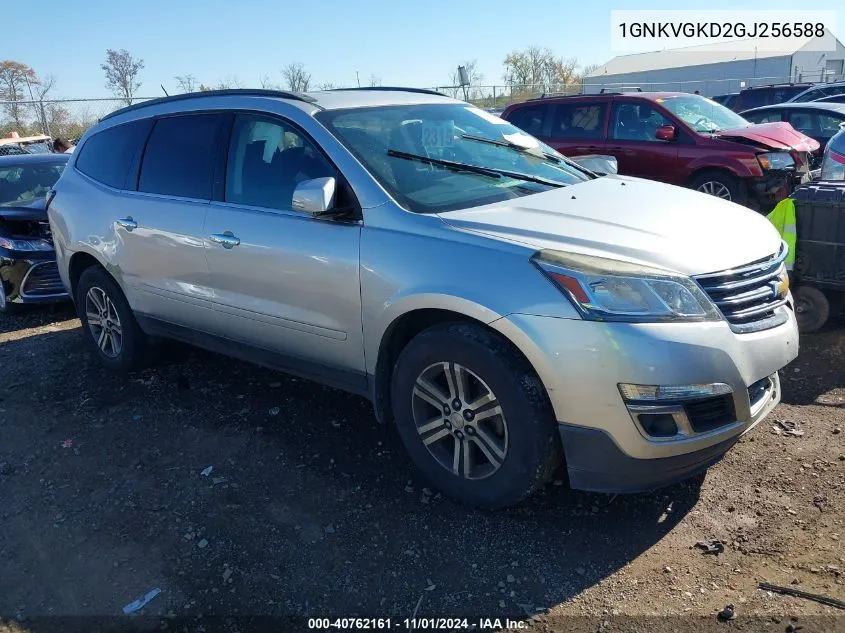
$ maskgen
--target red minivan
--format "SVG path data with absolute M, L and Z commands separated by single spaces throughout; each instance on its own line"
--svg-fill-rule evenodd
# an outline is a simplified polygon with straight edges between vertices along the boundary
M 613 155 L 616 159 L 619 173 L 688 187 L 764 211 L 768 210 L 790 193 L 795 185 L 809 178 L 809 156 L 819 147 L 817 142 L 793 129 L 788 123 L 753 124 L 712 100 L 688 93 L 651 93 L 640 92 L 541 98 L 509 106 L 501 116 L 565 155 L 574 156 L 593 154 Z

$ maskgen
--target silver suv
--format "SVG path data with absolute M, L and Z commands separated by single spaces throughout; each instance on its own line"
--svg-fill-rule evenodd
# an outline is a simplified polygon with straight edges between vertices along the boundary
M 247 90 L 196 93 L 149 101 L 105 117 L 85 135 L 51 196 L 49 211 L 62 280 L 74 298 L 90 348 L 106 366 L 123 372 L 143 365 L 152 339 L 175 338 L 351 391 L 372 400 L 378 419 L 394 423 L 412 460 L 434 485 L 465 502 L 492 508 L 514 503 L 533 492 L 564 463 L 573 488 L 608 492 L 641 491 L 674 482 L 706 469 L 774 408 L 781 396 L 777 371 L 797 356 L 798 340 L 781 239 L 766 219 L 737 205 L 682 188 L 616 175 L 597 177 L 493 114 L 427 90 L 361 89 L 298 94 Z

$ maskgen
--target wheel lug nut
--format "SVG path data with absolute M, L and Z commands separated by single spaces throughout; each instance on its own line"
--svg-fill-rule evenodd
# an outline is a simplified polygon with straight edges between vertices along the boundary
M 462 432 L 461 431 L 457 431 L 455 434 L 458 439 L 463 439 L 464 436 Z
M 460 400 L 456 398 L 452 403 L 452 408 L 456 410 L 460 410 L 461 406 L 461 402 Z
M 474 429 L 473 428 L 468 426 L 468 427 L 465 428 L 465 430 L 468 435 L 472 435 L 474 433 Z
M 447 421 L 446 420 L 445 425 L 447 429 L 451 429 L 452 427 L 452 425 L 450 421 Z
M 464 417 L 467 421 L 471 421 L 474 417 L 474 412 L 468 409 L 464 411 Z

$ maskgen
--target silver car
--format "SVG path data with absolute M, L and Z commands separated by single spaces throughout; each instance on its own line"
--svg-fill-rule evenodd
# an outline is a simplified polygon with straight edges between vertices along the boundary
M 73 296 L 92 352 L 108 367 L 125 372 L 143 365 L 152 338 L 178 339 L 355 392 L 371 400 L 378 419 L 394 424 L 412 460 L 434 485 L 460 500 L 488 508 L 516 503 L 538 488 L 563 464 L 575 489 L 630 493 L 669 484 L 706 469 L 774 408 L 781 396 L 777 371 L 797 356 L 798 338 L 780 237 L 765 218 L 740 206 L 686 189 L 634 178 L 593 174 L 491 113 L 429 91 L 385 88 L 317 92 L 306 95 L 250 90 L 194 93 L 147 102 L 110 114 L 86 133 L 51 196 L 49 212 L 62 280 Z

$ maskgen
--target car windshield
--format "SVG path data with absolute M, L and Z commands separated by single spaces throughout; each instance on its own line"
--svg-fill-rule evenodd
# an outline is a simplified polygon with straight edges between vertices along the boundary
M 679 118 L 696 132 L 707 133 L 750 126 L 751 123 L 739 115 L 716 102 L 698 95 L 685 95 L 681 96 L 669 96 L 656 99 L 656 101 Z
M 52 187 L 61 175 L 66 163 L 57 161 L 58 162 L 39 162 L 35 164 L 0 165 L 0 206 L 15 206 L 26 205 L 39 198 L 43 198 Z
M 592 178 L 591 174 L 569 162 L 554 150 L 500 118 L 467 104 L 445 103 L 392 106 L 323 111 L 316 116 L 365 166 L 399 203 L 411 211 L 429 213 L 477 206 L 537 193 L 557 187 L 577 184 Z

